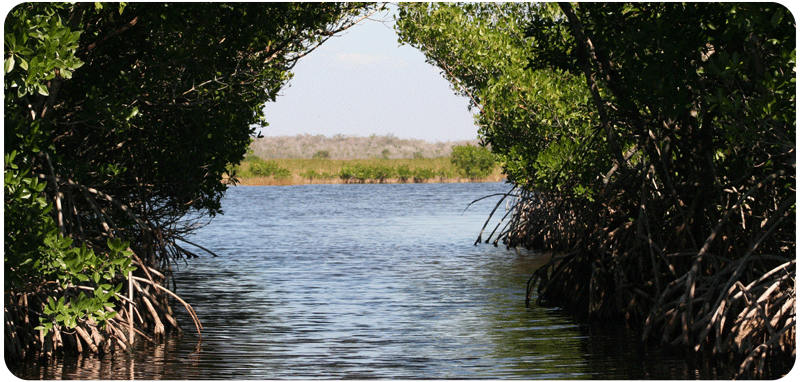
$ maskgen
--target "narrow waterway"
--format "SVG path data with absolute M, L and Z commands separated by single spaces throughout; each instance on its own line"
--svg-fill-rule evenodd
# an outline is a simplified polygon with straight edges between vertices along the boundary
M 502 183 L 454 184 L 315 185 L 282 187 L 233 187 L 223 201 L 224 213 L 190 239 L 220 254 L 181 262 L 175 270 L 177 292 L 196 309 L 204 326 L 201 344 L 180 305 L 175 307 L 187 330 L 182 336 L 172 336 L 160 345 L 143 345 L 132 355 L 121 354 L 110 357 L 68 357 L 46 364 L 32 363 L 9 368 L 23 379 L 291 379 L 340 378 L 645 379 L 703 379 L 728 378 L 727 371 L 686 361 L 683 357 L 640 350 L 634 335 L 621 327 L 595 328 L 580 326 L 557 310 L 524 306 L 525 283 L 535 268 L 548 259 L 545 255 L 473 243 L 498 197 L 488 198 L 465 209 L 471 201 L 490 194 L 506 192 L 510 187 Z

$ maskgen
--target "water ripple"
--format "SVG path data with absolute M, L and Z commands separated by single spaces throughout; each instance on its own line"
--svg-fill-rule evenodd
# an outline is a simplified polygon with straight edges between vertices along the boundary
M 203 323 L 202 343 L 198 347 L 193 329 L 156 347 L 146 347 L 118 367 L 99 374 L 72 374 L 71 378 L 108 379 L 123 378 L 158 379 L 474 378 L 570 379 L 591 377 L 609 379 L 683 377 L 674 370 L 690 370 L 682 360 L 636 351 L 624 334 L 590 333 L 553 309 L 524 307 L 524 290 L 528 277 L 547 257 L 526 251 L 516 252 L 488 245 L 471 245 L 497 199 L 483 200 L 462 213 L 468 203 L 482 196 L 508 190 L 507 184 L 328 185 L 285 187 L 233 187 L 222 205 L 226 213 L 198 232 L 192 240 L 220 255 L 191 260 L 176 271 L 177 292 L 194 307 Z M 175 308 L 182 322 L 190 322 L 180 306 Z

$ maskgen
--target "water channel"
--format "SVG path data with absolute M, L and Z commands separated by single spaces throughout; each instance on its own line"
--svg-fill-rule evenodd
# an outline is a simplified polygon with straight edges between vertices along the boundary
M 548 259 L 546 255 L 473 243 L 499 196 L 480 201 L 465 209 L 470 202 L 482 196 L 506 192 L 510 187 L 502 183 L 465 183 L 457 184 L 312 185 L 281 187 L 232 187 L 223 202 L 224 212 L 190 239 L 218 253 L 179 263 L 176 272 L 176 290 L 198 313 L 204 326 L 200 344 L 193 326 L 179 305 L 175 308 L 187 331 L 156 345 L 143 345 L 134 353 L 101 358 L 90 356 L 64 357 L 55 362 L 8 365 L 14 374 L 24 379 L 247 379 L 388 378 L 593 379 L 704 379 L 729 378 L 728 371 L 657 351 L 643 351 L 632 332 L 617 326 L 598 328 L 579 325 L 555 309 L 524 306 L 525 283 L 536 267 Z

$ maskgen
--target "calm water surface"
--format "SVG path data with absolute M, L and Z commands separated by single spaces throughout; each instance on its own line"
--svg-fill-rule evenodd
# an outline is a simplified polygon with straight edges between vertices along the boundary
M 634 335 L 623 328 L 592 328 L 579 325 L 555 310 L 524 306 L 525 283 L 536 267 L 548 259 L 543 254 L 472 244 L 499 196 L 483 200 L 464 210 L 471 201 L 490 194 L 506 192 L 510 186 L 500 183 L 460 184 L 320 185 L 281 187 L 233 187 L 223 202 L 224 213 L 190 239 L 220 255 L 181 262 L 176 271 L 177 292 L 196 309 L 204 326 L 201 343 L 181 306 L 175 308 L 187 332 L 157 345 L 144 345 L 131 356 L 65 358 L 46 365 L 30 364 L 11 370 L 24 379 L 247 379 L 386 378 L 599 379 L 707 379 L 729 377 L 720 369 L 689 363 L 682 358 L 638 349 Z

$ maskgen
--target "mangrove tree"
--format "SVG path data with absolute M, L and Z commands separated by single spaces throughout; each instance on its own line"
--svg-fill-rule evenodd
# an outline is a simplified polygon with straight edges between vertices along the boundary
M 6 359 L 37 355 L 47 356 L 61 350 L 105 352 L 129 348 L 135 338 L 151 339 L 179 326 L 172 313 L 170 300 L 183 302 L 167 287 L 177 262 L 205 250 L 186 241 L 186 234 L 222 211 L 220 201 L 227 189 L 222 177 L 235 181 L 226 171 L 243 159 L 256 127 L 265 126 L 262 104 L 273 100 L 291 76 L 293 64 L 336 33 L 348 28 L 378 6 L 353 3 L 114 3 L 25 3 L 15 6 L 6 17 L 4 29 L 4 223 L 4 324 Z M 191 307 L 185 304 L 199 331 L 202 327 Z
M 451 83 L 456 93 L 468 96 L 485 143 L 490 145 L 515 188 L 516 204 L 486 240 L 552 252 L 553 260 L 534 274 L 528 286 L 528 298 L 544 305 L 560 306 L 580 318 L 598 323 L 628 322 L 641 330 L 643 341 L 699 351 L 739 363 L 738 376 L 780 375 L 793 365 L 795 353 L 796 167 L 795 127 L 796 107 L 795 19 L 781 4 L 682 3 L 471 4 L 408 4 L 401 7 L 397 25 L 402 41 L 420 49 Z

